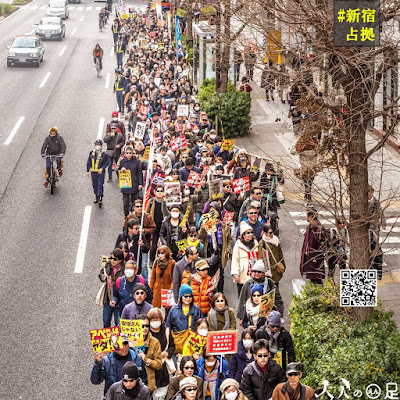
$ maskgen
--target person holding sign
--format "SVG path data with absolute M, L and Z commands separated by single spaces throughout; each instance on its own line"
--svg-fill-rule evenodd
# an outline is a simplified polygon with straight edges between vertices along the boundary
M 277 311 L 272 311 L 268 314 L 267 323 L 256 331 L 256 339 L 266 339 L 269 343 L 271 355 L 280 366 L 285 369 L 287 364 L 296 361 L 294 346 L 292 338 L 290 334 L 282 325 L 282 321 L 281 314 Z
M 244 328 L 250 328 L 256 331 L 260 327 L 264 325 L 266 321 L 265 317 L 259 317 L 260 309 L 261 296 L 263 295 L 263 285 L 257 284 L 251 287 L 251 296 L 246 302 L 244 315 L 242 324 Z
M 206 344 L 209 327 L 208 321 L 204 318 L 200 318 L 196 323 L 193 330 L 190 330 L 187 341 L 185 343 L 182 354 L 184 357 L 189 355 L 193 356 L 195 360 L 198 360 L 201 356 L 203 348 Z

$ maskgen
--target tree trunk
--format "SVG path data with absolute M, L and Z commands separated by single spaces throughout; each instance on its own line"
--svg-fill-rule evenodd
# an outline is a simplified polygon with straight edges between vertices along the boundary
M 356 110 L 363 109 L 363 113 L 357 112 L 351 112 L 350 120 L 347 124 L 349 134 L 348 147 L 348 166 L 350 205 L 349 235 L 350 243 L 350 258 L 349 263 L 350 269 L 367 269 L 370 265 L 370 257 L 368 211 L 368 163 L 366 157 L 366 144 L 365 139 L 367 126 L 363 114 L 366 110 L 365 103 L 370 104 L 364 101 L 362 79 L 358 71 L 356 70 L 351 73 L 354 79 L 346 93 L 350 110 Z M 372 308 L 366 307 L 356 307 L 352 309 L 353 321 L 360 322 L 365 321 L 371 316 Z
M 192 0 L 188 0 L 186 4 L 187 4 L 186 9 L 186 44 L 190 47 L 194 46 L 193 45 L 193 27 L 192 29 L 193 21 L 193 7 Z
M 215 61 L 216 83 L 216 92 L 219 92 L 220 85 L 221 85 L 220 81 L 221 67 L 221 18 L 221 12 L 220 5 L 216 4 L 215 8 L 216 10 L 216 28 L 215 51 Z
M 224 0 L 224 33 L 223 38 L 224 36 L 224 41 L 222 51 L 221 63 L 220 68 L 220 86 L 218 90 L 219 93 L 226 93 L 228 88 L 228 83 L 229 61 L 230 52 L 231 44 L 231 29 L 230 31 L 231 13 L 230 0 Z

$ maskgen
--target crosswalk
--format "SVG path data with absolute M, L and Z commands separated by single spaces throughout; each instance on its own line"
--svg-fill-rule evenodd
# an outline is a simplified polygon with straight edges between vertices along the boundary
M 386 229 L 381 231 L 379 240 L 384 254 L 388 256 L 393 256 L 400 255 L 400 210 L 391 209 L 386 216 Z M 301 233 L 304 234 L 306 230 L 307 223 L 306 218 L 307 211 L 289 211 L 290 216 L 293 218 L 293 222 L 297 225 Z M 319 211 L 320 221 L 325 228 L 329 229 L 335 227 L 335 219 L 333 216 L 333 212 L 325 211 Z M 348 216 L 348 211 L 345 211 L 345 215 Z
M 99 11 L 103 8 L 99 6 L 94 7 L 92 6 L 85 6 L 87 7 L 81 6 L 69 6 L 69 10 L 72 11 L 72 10 L 85 11 Z M 22 9 L 37 10 L 35 9 L 41 10 L 45 10 L 47 6 L 43 5 L 44 6 L 40 6 L 33 4 L 30 4 L 23 6 Z

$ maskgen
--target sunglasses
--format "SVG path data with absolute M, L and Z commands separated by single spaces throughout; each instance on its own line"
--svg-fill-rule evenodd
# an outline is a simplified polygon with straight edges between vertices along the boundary
M 194 367 L 186 366 L 184 367 L 183 368 L 183 369 L 188 370 L 194 370 L 195 368 Z
M 254 195 L 262 195 L 262 192 L 255 192 Z
M 286 375 L 290 376 L 298 376 L 301 374 L 299 373 L 290 373 Z
M 197 237 L 197 234 L 190 234 L 189 237 Z
M 252 297 L 261 297 L 261 295 L 259 294 L 253 294 Z
M 163 193 L 165 191 L 161 190 L 156 190 L 157 193 Z
M 216 303 L 223 303 L 226 301 L 222 299 L 218 299 L 220 300 L 216 300 Z
M 185 391 L 189 392 L 193 392 L 197 391 L 197 388 L 192 388 L 190 389 L 185 389 Z
M 145 324 L 147 325 L 143 324 L 142 327 L 144 328 L 148 328 L 151 326 L 149 324 Z
M 209 269 L 210 268 L 197 269 L 196 267 L 196 270 L 200 272 L 203 271 L 208 271 Z
M 130 379 L 123 379 L 123 382 L 127 383 L 130 382 L 131 383 L 136 381 L 136 379 L 132 379 L 134 378 Z
M 225 186 L 225 188 L 232 188 L 232 186 L 228 185 L 230 186 Z
M 259 358 L 267 358 L 270 356 L 268 354 L 264 354 L 266 355 L 262 354 L 258 355 L 259 354 L 255 355 Z
M 131 152 L 127 152 L 124 154 L 134 154 Z
M 249 212 L 248 215 L 256 215 L 259 213 L 257 212 Z
M 143 295 L 146 293 L 143 291 L 138 291 L 134 293 L 137 295 Z
M 254 233 L 250 231 L 247 232 L 245 232 L 244 235 L 251 235 Z
M 191 298 L 194 296 L 190 295 L 184 295 L 182 297 L 187 298 Z
M 141 205 L 135 205 L 135 208 L 142 208 L 143 207 L 142 203 Z
M 115 260 L 113 261 L 117 260 L 118 260 L 118 259 L 114 257 L 110 257 L 110 260 Z
M 269 231 L 269 232 L 266 233 L 270 235 L 273 234 L 273 231 Z
M 273 328 L 280 328 L 280 325 L 270 325 L 272 329 Z

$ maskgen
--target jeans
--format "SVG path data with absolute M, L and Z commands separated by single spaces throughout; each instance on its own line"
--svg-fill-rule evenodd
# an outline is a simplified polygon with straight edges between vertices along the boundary
M 238 294 L 238 298 L 240 298 L 240 294 L 243 286 L 243 284 L 237 283 Z
M 121 52 L 116 54 L 117 60 L 117 68 L 122 68 L 123 66 L 123 52 Z
M 145 281 L 148 282 L 148 259 L 149 253 L 141 253 L 140 258 L 141 256 L 141 265 L 142 269 L 141 274 Z M 143 240 L 146 240 L 144 237 Z
M 50 158 L 46 158 L 46 170 L 48 178 L 50 178 L 50 174 L 51 162 L 52 162 Z M 61 169 L 61 158 L 58 158 L 56 159 L 57 169 Z
M 124 113 L 124 96 L 122 91 L 116 91 L 117 104 L 118 104 L 119 111 L 120 113 Z
M 135 193 L 123 193 L 123 203 L 124 213 L 125 217 L 129 215 L 130 202 L 132 203 L 132 207 L 134 202 L 134 201 L 139 198 L 139 193 L 137 192 Z
M 310 202 L 312 201 L 312 196 L 311 194 L 312 186 L 315 176 L 314 177 L 313 175 L 308 178 L 304 178 L 303 180 L 304 186 L 304 197 L 305 201 Z
M 114 157 L 108 157 L 108 173 L 109 179 L 112 179 L 112 170 L 113 172 L 112 168 L 114 161 Z
M 104 170 L 102 174 L 100 174 L 96 172 L 91 172 L 91 176 L 93 189 L 95 195 L 98 197 L 100 196 L 103 197 L 103 189 L 105 176 L 105 172 Z
M 117 326 L 119 325 L 119 319 L 120 319 L 118 306 L 114 307 L 111 307 L 108 301 L 107 302 L 103 308 L 103 327 L 106 328 L 111 327 L 111 322 L 113 314 L 114 316 L 114 325 Z
M 199 226 L 199 222 L 202 216 L 202 213 L 200 213 L 196 212 L 195 221 L 195 222 L 196 227 Z

